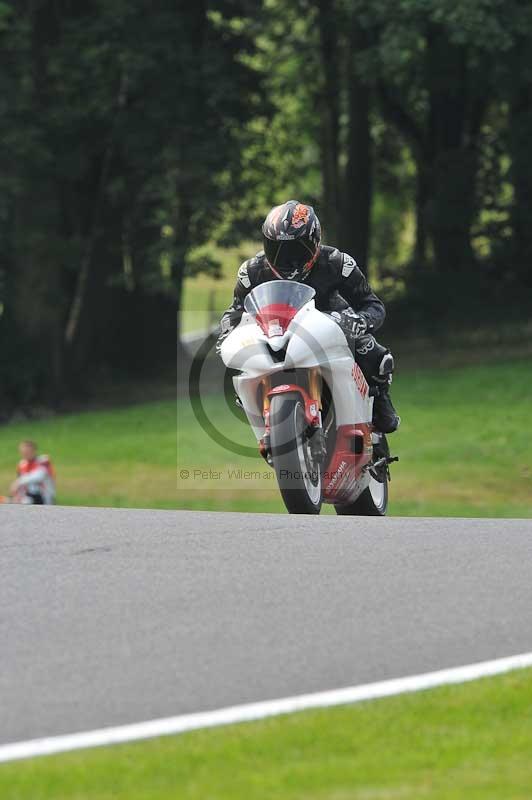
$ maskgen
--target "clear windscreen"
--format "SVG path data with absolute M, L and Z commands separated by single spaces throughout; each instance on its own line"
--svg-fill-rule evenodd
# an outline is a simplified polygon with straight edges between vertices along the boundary
M 315 295 L 315 290 L 307 285 L 287 280 L 276 280 L 261 284 L 254 289 L 246 296 L 243 309 L 255 318 L 260 314 L 262 310 L 272 306 L 288 306 L 296 312 L 312 299 Z
M 283 335 L 299 310 L 315 296 L 315 290 L 308 286 L 294 281 L 284 280 L 277 280 L 262 284 L 254 289 L 246 298 L 244 302 L 244 308 L 257 322 L 265 334 L 269 338 Z

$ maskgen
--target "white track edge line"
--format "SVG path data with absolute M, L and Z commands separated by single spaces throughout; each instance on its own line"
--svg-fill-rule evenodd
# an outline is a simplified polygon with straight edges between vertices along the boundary
M 356 686 L 229 707 L 210 711 L 188 714 L 84 732 L 18 742 L 0 745 L 0 763 L 94 747 L 137 741 L 201 729 L 261 719 L 305 710 L 351 704 L 367 700 L 420 691 L 440 686 L 467 682 L 532 666 L 532 652 L 503 658 L 421 674 Z

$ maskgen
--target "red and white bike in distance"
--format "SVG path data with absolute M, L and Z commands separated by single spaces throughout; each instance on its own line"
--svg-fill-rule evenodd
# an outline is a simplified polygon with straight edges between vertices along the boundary
M 226 367 L 237 372 L 233 379 L 236 395 L 258 440 L 261 454 L 274 469 L 285 506 L 290 513 L 319 513 L 323 502 L 333 504 L 338 514 L 357 515 L 386 515 L 388 501 L 389 463 L 397 459 L 390 458 L 386 437 L 372 427 L 373 397 L 365 377 L 355 361 L 344 334 L 335 320 L 315 308 L 315 289 L 293 281 L 276 280 L 259 285 L 245 298 L 243 319 L 222 343 L 221 356 Z

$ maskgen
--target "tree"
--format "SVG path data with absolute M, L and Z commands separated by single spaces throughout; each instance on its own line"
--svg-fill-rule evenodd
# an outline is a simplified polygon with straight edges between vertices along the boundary
M 532 288 L 532 227 L 530 223 L 530 209 L 532 205 L 532 159 L 530 151 L 530 144 L 532 137 L 532 2 L 522 4 L 512 4 L 509 22 L 513 35 L 509 56 L 501 72 L 502 95 L 501 101 L 509 97 L 508 134 L 508 147 L 511 164 L 510 175 L 514 192 L 510 221 L 513 235 L 510 251 L 507 255 L 511 271 L 515 270 L 515 279 Z
M 346 77 L 347 89 L 348 125 L 346 155 L 347 160 L 344 179 L 342 245 L 346 251 L 355 253 L 363 270 L 367 272 L 369 256 L 373 181 L 373 150 L 370 125 L 372 102 L 372 95 L 370 87 L 360 75 L 357 66 L 357 56 L 368 47 L 368 35 L 360 23 L 357 13 L 353 10 L 350 15 Z
M 228 205 L 240 194 L 239 166 L 249 120 L 256 112 L 260 83 L 253 68 L 242 57 L 254 51 L 253 36 L 246 31 L 245 18 L 259 6 L 251 0 L 176 5 L 170 0 L 83 0 L 75 5 L 65 0 L 41 0 L 23 3 L 0 3 L 0 34 L 2 49 L 0 124 L 4 146 L 2 157 L 0 229 L 3 336 L 17 342 L 17 351 L 41 354 L 30 366 L 24 360 L 24 393 L 10 358 L 12 395 L 20 402 L 38 394 L 57 401 L 68 388 L 86 384 L 84 378 L 93 367 L 113 363 L 139 369 L 162 354 L 171 360 L 175 355 L 175 318 L 185 271 L 203 267 L 191 258 L 191 250 L 211 238 Z
M 471 229 L 478 210 L 477 179 L 479 153 L 482 146 L 482 128 L 489 107 L 496 95 L 500 77 L 499 64 L 512 47 L 514 20 L 507 7 L 493 0 L 481 4 L 472 0 L 457 5 L 446 0 L 403 0 L 399 3 L 379 0 L 366 7 L 359 6 L 362 20 L 374 44 L 363 65 L 367 78 L 377 87 L 383 114 L 409 144 L 417 166 L 416 216 L 417 222 L 416 258 L 423 262 L 426 258 L 429 239 L 439 271 L 459 270 L 472 263 Z

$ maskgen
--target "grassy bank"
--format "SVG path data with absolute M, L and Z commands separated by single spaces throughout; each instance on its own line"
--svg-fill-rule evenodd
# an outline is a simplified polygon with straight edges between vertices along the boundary
M 86 505 L 176 508 L 176 410 L 174 402 L 161 402 L 104 411 L 58 416 L 43 420 L 14 424 L 0 428 L 0 485 L 6 489 L 13 478 L 17 457 L 17 443 L 22 438 L 35 439 L 43 452 L 49 453 L 55 465 L 58 477 L 58 502 L 70 505 Z
M 400 462 L 393 467 L 390 513 L 399 515 L 503 516 L 532 517 L 532 441 L 523 433 L 528 427 L 532 393 L 529 363 L 518 361 L 513 363 L 455 369 L 411 371 L 398 374 L 392 395 L 403 420 L 400 431 L 389 437 L 392 451 L 400 455 Z M 179 483 L 180 502 L 183 507 L 240 510 L 279 511 L 283 509 L 274 484 L 261 459 L 244 457 L 228 453 L 200 429 L 189 405 L 184 400 L 179 411 L 179 465 L 190 472 L 189 478 Z M 216 395 L 205 401 L 206 413 L 217 429 L 237 443 L 250 442 L 247 425 Z M 235 470 L 239 465 L 250 473 L 247 477 L 235 477 Z
M 158 800 L 370 800 L 464 800 L 523 800 L 530 797 L 532 773 L 532 670 L 467 684 L 329 710 L 301 714 L 101 750 L 88 751 L 0 766 L 0 796 L 5 800 Z
M 205 397 L 205 411 L 214 428 L 232 441 L 248 448 L 251 455 L 234 454 L 213 440 L 200 426 L 186 397 L 174 402 L 151 403 L 123 409 L 68 415 L 0 428 L 0 485 L 8 488 L 17 458 L 16 445 L 20 438 L 35 438 L 53 458 L 58 472 L 59 502 L 73 504 L 254 511 L 283 511 L 272 472 L 257 455 L 250 428 L 232 405 L 228 407 L 219 395 Z M 398 373 L 392 396 L 404 420 L 400 431 L 390 437 L 391 448 L 402 459 L 393 468 L 390 513 L 397 515 L 532 516 L 532 439 L 527 435 L 532 397 L 529 361 L 441 370 L 411 370 Z M 188 471 L 188 477 L 180 477 L 182 469 Z

